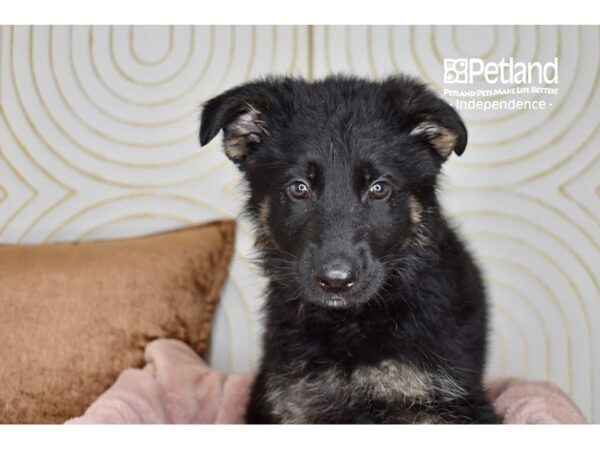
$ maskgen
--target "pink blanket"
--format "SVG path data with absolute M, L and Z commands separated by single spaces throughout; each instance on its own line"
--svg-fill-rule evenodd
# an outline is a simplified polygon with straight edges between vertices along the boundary
M 253 378 L 252 374 L 223 374 L 213 370 L 190 348 L 180 341 L 169 339 L 158 339 L 147 346 L 145 353 L 146 366 L 142 369 L 128 369 L 121 374 L 113 386 L 98 398 L 87 410 L 83 416 L 69 420 L 66 424 L 163 424 L 167 423 L 224 424 L 243 424 L 244 411 L 249 397 L 249 389 Z M 504 423 L 516 424 L 565 423 L 586 423 L 586 419 L 572 400 L 556 386 L 546 382 L 534 382 L 511 378 L 491 380 L 488 384 L 488 392 L 496 409 L 504 419 Z

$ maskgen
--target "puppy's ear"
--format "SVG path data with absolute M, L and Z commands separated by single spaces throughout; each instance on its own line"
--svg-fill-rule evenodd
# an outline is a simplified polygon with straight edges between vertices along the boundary
M 204 105 L 201 117 L 200 138 L 201 147 L 207 144 L 223 129 L 223 139 L 226 156 L 239 166 L 243 163 L 251 150 L 251 145 L 260 143 L 268 133 L 265 121 L 266 102 L 255 90 L 243 87 L 230 90 L 208 101 Z
M 460 156 L 466 148 L 468 135 L 465 125 L 457 112 L 451 106 L 423 84 L 415 79 L 408 77 L 393 77 L 387 80 L 388 94 L 393 97 L 393 106 L 396 114 L 400 114 L 399 120 L 403 123 L 403 129 L 408 131 L 410 135 L 425 140 L 436 156 L 440 158 L 443 163 L 453 152 Z
M 447 124 L 448 120 L 440 120 L 433 117 L 425 118 L 416 125 L 410 132 L 410 136 L 419 136 L 426 140 L 437 153 L 444 161 L 454 152 L 459 156 L 463 153 L 466 147 L 467 139 L 467 131 L 462 121 L 458 117 L 455 123 Z

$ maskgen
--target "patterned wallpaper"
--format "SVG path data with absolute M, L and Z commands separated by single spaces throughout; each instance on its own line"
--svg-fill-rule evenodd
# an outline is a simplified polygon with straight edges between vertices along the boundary
M 492 60 L 510 56 L 526 61 L 559 57 L 559 92 L 548 111 L 463 111 L 470 134 L 470 144 L 463 158 L 451 158 L 446 168 L 444 199 L 448 210 L 456 217 L 484 267 L 493 303 L 489 373 L 552 380 L 572 395 L 587 416 L 600 423 L 600 285 L 600 28 L 563 26 L 490 27 L 416 26 L 198 26 L 75 26 L 4 26 L 0 30 L 0 243 L 23 243 L 132 236 L 237 214 L 241 200 L 237 171 L 222 154 L 217 140 L 200 150 L 196 137 L 200 103 L 223 89 L 253 77 L 269 73 L 291 73 L 316 78 L 335 71 L 376 77 L 398 71 L 419 75 L 441 92 L 444 57 L 479 57 Z M 251 267 L 251 229 L 242 221 L 233 266 L 216 319 L 210 362 L 223 371 L 251 370 L 258 354 L 260 291 L 263 282 Z

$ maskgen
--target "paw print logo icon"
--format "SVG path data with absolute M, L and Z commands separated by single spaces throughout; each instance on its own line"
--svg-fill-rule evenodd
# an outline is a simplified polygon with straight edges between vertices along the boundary
M 444 84 L 463 83 L 461 84 L 468 83 L 468 60 L 464 58 L 458 59 L 452 59 L 448 58 L 444 60 Z

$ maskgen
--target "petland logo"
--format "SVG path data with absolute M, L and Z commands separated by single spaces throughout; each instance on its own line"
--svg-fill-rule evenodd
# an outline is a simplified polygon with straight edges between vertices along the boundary
M 444 58 L 444 84 L 473 84 L 475 77 L 481 77 L 489 84 L 558 84 L 558 56 L 553 60 L 543 64 L 539 62 L 515 62 L 513 56 L 507 59 L 503 58 L 500 62 L 486 62 L 478 58 L 461 58 L 457 59 L 449 58 Z

